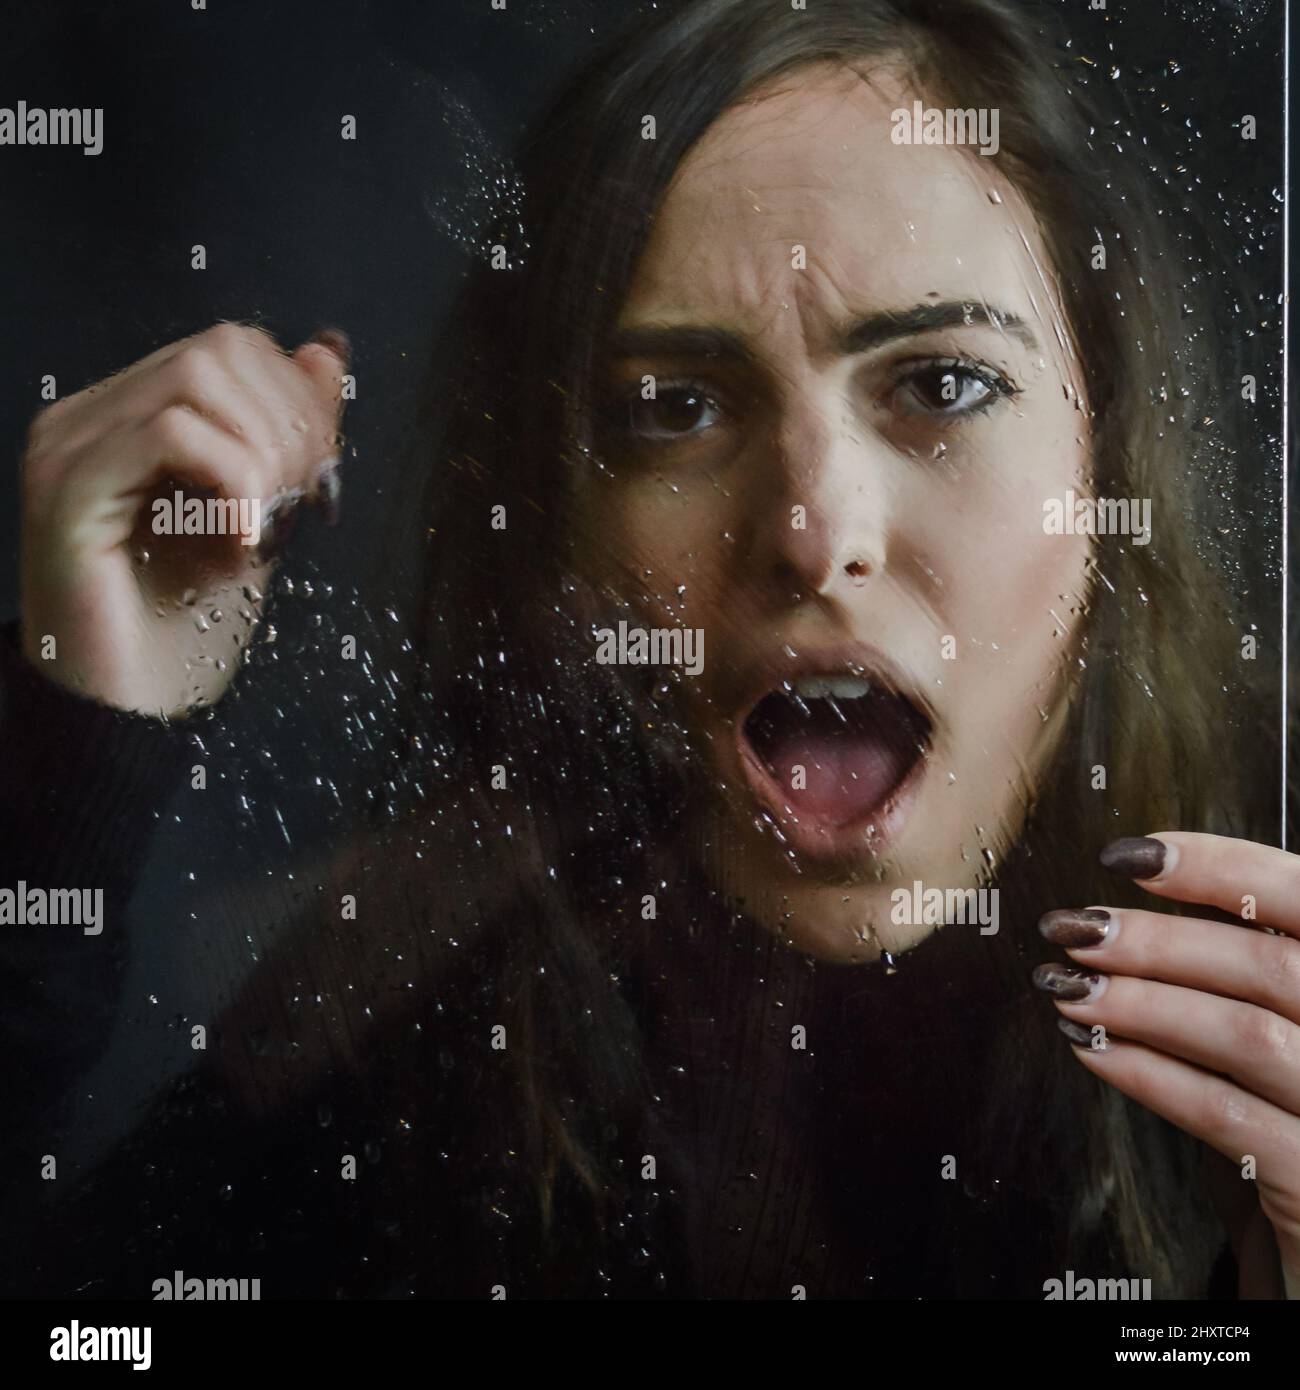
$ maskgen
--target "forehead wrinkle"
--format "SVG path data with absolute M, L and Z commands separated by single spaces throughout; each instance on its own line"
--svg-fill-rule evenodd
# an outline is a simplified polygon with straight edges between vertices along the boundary
M 733 327 L 758 346 L 766 339 L 763 357 L 808 354 L 823 321 L 843 320 L 847 307 L 860 314 L 871 310 L 873 301 L 893 305 L 926 299 L 937 286 L 920 282 L 871 284 L 870 221 L 863 217 L 855 242 L 842 208 L 824 209 L 839 187 L 831 176 L 809 177 L 807 160 L 797 161 L 797 139 L 807 142 L 809 130 L 833 124 L 864 86 L 881 97 L 871 75 L 842 67 L 843 85 L 833 93 L 833 105 L 799 113 L 798 103 L 818 94 L 813 83 L 786 80 L 778 91 L 763 92 L 725 113 L 690 154 L 660 209 L 659 220 L 674 219 L 668 242 L 659 242 L 650 280 L 637 296 L 655 318 L 706 320 Z M 1057 339 L 1057 351 L 1048 350 L 1067 379 L 1073 378 L 1065 359 L 1077 357 L 1062 341 L 1061 316 L 1042 264 L 1047 260 L 1020 225 L 1030 210 L 1003 172 L 975 164 L 969 151 L 947 151 L 966 155 L 947 177 L 957 174 L 988 217 L 990 188 L 998 188 L 1008 205 L 997 220 L 1018 239 L 997 257 L 1028 302 L 1029 318 Z M 708 171 L 726 172 L 737 152 L 762 153 L 761 136 L 792 107 L 796 118 L 783 124 L 778 168 L 766 170 L 773 206 L 765 206 L 752 167 L 709 184 Z M 992 284 L 982 282 L 939 287 L 947 297 L 1015 310 Z M 884 268 L 914 279 L 913 256 L 886 258 Z M 789 257 L 794 244 L 804 244 L 808 257 L 806 269 L 795 271 Z M 762 122 L 745 121 L 753 106 L 779 100 L 765 111 Z M 884 199 L 900 191 L 882 172 L 879 194 Z M 769 231 L 751 216 L 750 209 L 782 227 Z M 826 223 L 820 248 L 813 222 L 820 215 Z M 871 195 L 872 179 L 856 191 L 878 207 Z M 907 221 L 920 219 L 906 206 L 897 213 Z M 913 237 L 910 249 L 920 251 L 929 241 Z M 853 276 L 861 271 L 865 282 L 854 291 Z M 737 245 L 734 232 L 747 232 Z
M 805 355 L 810 355 L 814 343 L 820 352 L 832 348 L 838 335 L 837 325 L 842 321 L 847 306 L 842 289 L 837 284 L 833 269 L 810 255 L 805 272 L 791 272 L 801 277 L 795 281 L 794 298 L 802 348 Z M 839 265 L 841 279 L 846 277 L 844 267 Z

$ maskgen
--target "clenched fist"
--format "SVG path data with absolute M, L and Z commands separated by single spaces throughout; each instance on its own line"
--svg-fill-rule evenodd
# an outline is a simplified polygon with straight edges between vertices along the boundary
M 48 406 L 31 425 L 22 469 L 22 640 L 24 653 L 47 677 L 85 696 L 131 711 L 175 718 L 225 692 L 258 619 L 270 561 L 267 542 L 286 510 L 305 497 L 333 500 L 340 449 L 341 376 L 347 369 L 346 338 L 327 329 L 289 355 L 261 329 L 224 322 L 198 335 L 166 346 L 114 376 Z

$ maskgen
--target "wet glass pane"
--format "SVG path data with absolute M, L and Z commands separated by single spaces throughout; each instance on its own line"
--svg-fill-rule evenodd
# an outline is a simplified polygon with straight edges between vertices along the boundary
M 14 105 L 0 110 L 8 431 L 0 938 L 6 1296 L 159 1300 L 531 1298 L 1192 1299 L 1300 1297 L 1300 875 L 1287 801 L 1283 4 L 1262 0 L 1147 5 L 953 0 L 376 2 L 329 10 L 75 4 L 16 20 Z

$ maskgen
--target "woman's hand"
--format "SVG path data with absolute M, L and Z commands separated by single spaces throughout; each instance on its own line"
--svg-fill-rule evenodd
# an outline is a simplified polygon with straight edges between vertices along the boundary
M 220 696 L 233 676 L 259 614 L 276 519 L 304 495 L 335 497 L 341 375 L 347 368 L 346 338 L 334 331 L 324 331 L 289 355 L 259 329 L 227 322 L 165 347 L 110 378 L 50 405 L 32 423 L 23 467 L 22 574 L 22 638 L 24 654 L 48 677 L 81 694 L 131 711 L 176 716 Z M 202 531 L 173 535 L 177 492 L 202 504 Z
M 1254 1178 L 1259 1212 L 1272 1228 L 1287 1298 L 1300 1298 L 1300 856 L 1255 843 L 1203 834 L 1163 831 L 1151 838 L 1118 840 L 1103 852 L 1102 864 L 1161 897 L 1218 908 L 1241 919 L 1240 925 L 1140 910 L 1099 908 L 1048 913 L 1039 925 L 1044 937 L 1065 948 L 1078 966 L 1041 966 L 1034 983 L 1053 995 L 1078 1058 L 1098 1077 L 1196 1137 L 1237 1165 L 1243 1179 Z M 1239 1248 L 1243 1292 L 1266 1288 L 1271 1249 L 1249 1233 Z

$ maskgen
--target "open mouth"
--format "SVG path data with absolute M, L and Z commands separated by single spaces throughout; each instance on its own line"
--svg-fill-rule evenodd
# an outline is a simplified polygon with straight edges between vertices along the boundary
M 872 681 L 848 675 L 810 675 L 790 680 L 758 701 L 743 723 L 742 744 L 773 786 L 763 789 L 778 793 L 780 804 L 805 825 L 831 830 L 867 823 L 884 811 L 924 757 L 933 729 L 929 717 L 905 696 Z

